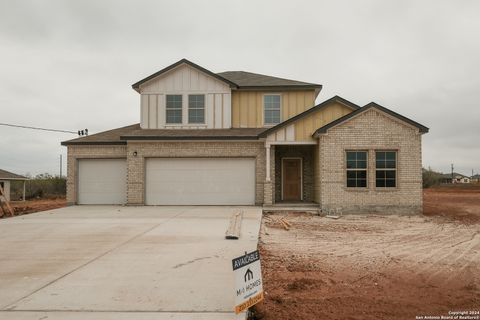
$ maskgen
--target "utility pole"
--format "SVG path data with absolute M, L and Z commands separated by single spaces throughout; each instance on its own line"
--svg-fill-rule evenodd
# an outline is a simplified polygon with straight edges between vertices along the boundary
M 454 183 L 454 165 L 452 162 L 451 167 L 451 175 L 452 183 Z
M 62 178 L 62 154 L 60 154 L 60 178 Z

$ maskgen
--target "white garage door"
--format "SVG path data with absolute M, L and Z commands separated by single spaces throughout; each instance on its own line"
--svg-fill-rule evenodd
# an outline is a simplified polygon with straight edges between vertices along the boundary
M 255 159 L 197 158 L 154 158 L 146 160 L 146 205 L 253 205 L 255 201 Z
M 78 164 L 78 204 L 122 204 L 126 203 L 126 160 L 122 159 L 81 159 Z

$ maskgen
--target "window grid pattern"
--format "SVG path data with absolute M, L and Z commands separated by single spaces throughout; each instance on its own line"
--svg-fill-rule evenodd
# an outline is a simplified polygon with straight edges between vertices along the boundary
M 166 123 L 169 124 L 181 124 L 182 122 L 182 95 L 167 95 L 166 98 Z
M 367 188 L 367 151 L 346 151 L 346 167 L 347 187 L 352 188 Z
M 188 119 L 189 123 L 192 123 L 201 124 L 205 123 L 205 96 L 203 95 L 189 95 L 188 115 Z
M 277 124 L 281 122 L 280 111 L 281 99 L 280 95 L 265 95 L 264 98 L 264 124 L 268 125 L 272 125 Z
M 381 188 L 392 188 L 396 187 L 396 169 L 397 165 L 396 161 L 397 155 L 396 151 L 376 151 L 376 187 Z

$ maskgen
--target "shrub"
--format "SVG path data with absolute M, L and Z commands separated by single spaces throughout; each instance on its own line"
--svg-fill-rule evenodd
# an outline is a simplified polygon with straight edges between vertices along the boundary
M 25 181 L 25 195 L 26 199 L 38 198 L 42 198 L 63 197 L 66 195 L 66 178 L 57 176 L 53 176 L 47 173 L 37 175 L 29 180 Z M 11 196 L 12 200 L 21 200 L 23 193 L 23 181 L 13 181 L 11 184 Z
M 428 188 L 433 186 L 440 185 L 441 181 L 442 174 L 438 172 L 434 171 L 430 168 L 427 169 L 423 168 L 422 170 L 422 174 L 423 188 Z

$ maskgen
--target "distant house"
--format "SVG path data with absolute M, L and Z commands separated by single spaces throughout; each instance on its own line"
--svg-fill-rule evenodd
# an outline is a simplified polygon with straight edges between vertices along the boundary
M 21 199 L 25 200 L 25 181 L 29 179 L 25 177 L 14 173 L 13 173 L 0 169 L 0 185 L 4 191 L 6 197 L 9 202 L 10 200 L 10 185 L 11 181 L 23 181 L 23 198 Z
M 444 183 L 462 184 L 466 184 L 471 183 L 471 178 L 462 174 L 458 173 L 446 173 L 448 174 L 443 174 L 441 178 L 441 182 Z
M 475 174 L 477 175 L 473 175 L 471 178 L 471 182 L 474 183 L 480 183 L 480 174 Z

